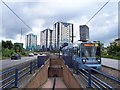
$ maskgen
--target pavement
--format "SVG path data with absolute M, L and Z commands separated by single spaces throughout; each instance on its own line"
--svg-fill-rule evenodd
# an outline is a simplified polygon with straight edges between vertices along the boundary
M 102 63 L 101 61 L 102 65 L 115 69 L 120 70 L 120 60 L 111 59 L 107 58 L 102 58 Z

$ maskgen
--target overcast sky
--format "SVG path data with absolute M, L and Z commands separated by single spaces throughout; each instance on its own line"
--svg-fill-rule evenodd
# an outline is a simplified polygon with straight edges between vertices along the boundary
M 43 29 L 49 28 L 53 29 L 53 24 L 59 21 L 71 23 L 75 24 L 74 25 L 74 35 L 76 36 L 74 39 L 74 41 L 79 40 L 79 25 L 84 25 L 100 8 L 109 0 L 8 0 L 3 0 L 10 8 L 28 24 L 32 29 L 32 30 L 25 26 L 1 1 L 0 2 L 2 8 L 2 12 L 0 11 L 2 13 L 0 19 L 1 20 L 0 25 L 1 25 L 0 32 L 2 35 L 3 36 L 0 35 L 0 39 L 7 40 L 12 40 L 13 43 L 17 42 L 21 42 L 21 28 L 22 30 L 22 42 L 25 43 L 25 35 L 31 32 L 37 35 L 38 37 L 38 46 L 40 43 L 40 31 L 45 30 Z M 89 26 L 90 30 L 90 39 L 91 41 L 95 40 L 99 40 L 106 45 L 107 45 L 115 39 L 118 38 L 118 1 L 120 0 L 112 0 L 92 19 L 87 25 Z

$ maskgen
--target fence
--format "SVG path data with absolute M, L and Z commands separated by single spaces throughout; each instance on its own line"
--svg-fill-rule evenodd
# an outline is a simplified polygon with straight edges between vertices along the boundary
M 44 63 L 45 62 L 45 59 L 49 58 L 47 56 L 42 57 L 42 58 L 36 60 L 30 61 L 30 62 L 27 62 L 17 65 L 10 68 L 9 68 L 0 72 L 0 78 L 2 79 L 0 80 L 0 88 L 4 89 L 4 88 L 13 88 L 13 87 L 16 87 L 16 88 L 19 87 L 19 83 L 21 78 L 22 78 L 27 75 L 26 75 L 31 74 L 38 68 L 40 68 Z M 41 59 L 41 61 L 43 61 L 43 62 L 40 62 L 40 59 Z
M 43 82 L 44 84 L 46 80 L 47 82 L 48 76 L 48 71 L 49 63 L 49 59 L 45 62 L 44 66 L 41 66 L 39 70 L 34 76 L 33 78 L 32 76 L 32 78 L 29 82 L 25 87 L 26 88 L 39 88 L 42 84 L 43 86 Z
M 68 87 L 69 88 L 79 88 L 77 89 L 81 88 L 80 84 L 79 84 L 73 75 L 73 74 L 70 70 L 64 63 L 63 61 L 63 79 L 65 83 Z
M 101 90 L 104 89 L 114 90 L 114 88 L 105 82 L 101 80 L 90 72 L 94 72 L 97 73 L 105 77 L 110 79 L 114 82 L 116 82 L 116 84 L 120 84 L 120 80 L 118 80 L 118 79 L 114 77 L 104 73 L 98 70 L 91 68 L 87 66 L 86 67 L 85 65 L 86 69 L 83 69 L 79 67 L 80 70 L 78 70 L 78 73 L 83 76 L 88 84 L 87 83 L 87 87 L 93 88 L 97 88 Z
M 0 88 L 9 88 L 18 87 L 19 83 L 19 80 L 23 77 L 28 74 L 32 74 L 33 70 L 35 70 L 37 67 L 37 60 L 35 60 L 33 61 L 20 64 L 17 66 L 15 66 L 1 72 L 0 73 L 0 78 L 2 78 L 2 80 L 0 80 L 0 86 L 1 84 Z

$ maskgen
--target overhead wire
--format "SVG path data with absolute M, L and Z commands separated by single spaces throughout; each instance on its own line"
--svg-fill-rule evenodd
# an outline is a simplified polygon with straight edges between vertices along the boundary
M 110 0 L 108 1 L 96 12 L 85 24 L 85 25 L 89 23 L 101 10 L 108 4 Z
M 13 13 L 14 15 L 15 13 L 16 17 L 18 17 L 28 28 L 32 30 L 32 28 L 27 24 L 26 23 L 23 19 L 18 16 L 7 4 L 1 0 L 5 6 L 7 6 Z M 89 23 L 101 10 L 108 4 L 110 0 L 108 1 L 95 13 L 85 24 L 85 25 Z
M 21 18 L 9 7 L 6 3 L 1 0 L 4 5 L 8 7 L 6 8 L 9 8 L 10 12 L 11 10 L 12 12 L 18 19 L 22 21 L 22 23 L 24 23 L 28 28 L 32 30 L 32 28 Z

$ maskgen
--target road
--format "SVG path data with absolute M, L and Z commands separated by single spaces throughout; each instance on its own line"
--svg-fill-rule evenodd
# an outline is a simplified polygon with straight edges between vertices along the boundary
M 37 58 L 37 56 L 32 56 L 34 57 L 21 57 L 21 59 L 15 60 L 8 59 L 4 60 L 0 60 L 0 70 L 6 68 L 19 64 L 21 64 L 21 63 L 33 60 L 36 60 Z
M 37 56 L 32 56 L 34 57 L 22 57 L 21 59 L 17 60 L 5 59 L 7 60 L 0 60 L 0 70 L 6 68 L 19 64 L 25 62 L 37 59 Z M 102 63 L 101 61 L 102 65 L 103 65 L 116 69 L 120 70 L 120 60 L 109 59 L 107 58 L 102 58 Z
M 116 60 L 107 58 L 102 58 L 102 63 L 101 61 L 102 65 L 103 65 L 116 69 L 120 70 L 120 60 Z

